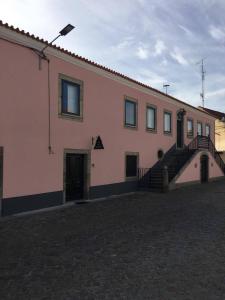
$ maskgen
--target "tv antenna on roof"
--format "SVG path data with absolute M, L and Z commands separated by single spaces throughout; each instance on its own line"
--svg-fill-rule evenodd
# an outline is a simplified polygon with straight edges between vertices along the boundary
M 171 85 L 167 84 L 163 84 L 163 89 L 164 87 L 166 91 L 165 92 L 167 95 L 168 93 L 167 94 L 168 87 Z

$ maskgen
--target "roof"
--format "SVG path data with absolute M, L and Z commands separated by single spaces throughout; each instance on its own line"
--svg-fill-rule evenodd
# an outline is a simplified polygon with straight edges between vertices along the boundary
M 207 112 L 189 104 L 170 95 L 164 93 L 148 85 L 138 81 L 125 75 L 111 69 L 99 64 L 92 61 L 88 59 L 78 55 L 58 46 L 52 44 L 46 40 L 43 39 L 36 36 L 35 35 L 25 31 L 8 24 L 9 23 L 3 23 L 0 19 L 0 26 L 1 26 L 28 37 L 32 39 L 42 43 L 61 52 L 71 56 L 77 59 L 86 63 L 94 66 L 100 69 L 104 70 L 121 78 L 125 79 L 142 87 L 146 88 L 164 96 L 165 96 L 183 105 L 185 105 L 191 107 L 191 108 L 204 113 L 208 115 L 213 116 Z
M 220 119 L 225 118 L 225 113 L 224 113 L 217 111 L 207 108 L 203 107 L 200 106 L 200 108 L 204 111 L 205 111 L 209 114 L 217 119 L 222 120 Z

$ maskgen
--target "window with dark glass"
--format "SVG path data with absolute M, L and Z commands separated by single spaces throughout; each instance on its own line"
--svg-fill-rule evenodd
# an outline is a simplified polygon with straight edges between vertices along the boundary
M 210 127 L 207 123 L 205 127 L 205 132 L 206 136 L 210 136 Z
M 125 100 L 125 125 L 127 126 L 131 126 L 135 127 L 136 125 L 137 119 L 136 121 L 137 107 L 137 103 L 133 101 L 129 100 Z
M 172 117 L 171 113 L 167 112 L 164 112 L 164 132 L 167 133 L 171 133 L 172 131 Z
M 62 80 L 62 113 L 67 114 L 69 114 L 73 115 L 80 116 L 80 85 L 66 80 Z
M 190 137 L 194 135 L 194 133 L 193 120 L 188 119 L 187 122 L 187 135 Z
M 156 130 L 156 108 L 149 106 L 147 106 L 147 129 L 154 131 Z
M 203 132 L 202 123 L 198 122 L 197 125 L 197 135 L 203 135 Z
M 126 177 L 136 177 L 137 175 L 137 155 L 126 155 Z

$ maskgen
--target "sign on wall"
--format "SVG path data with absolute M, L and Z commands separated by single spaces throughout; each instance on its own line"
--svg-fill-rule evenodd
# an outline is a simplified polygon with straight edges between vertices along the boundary
M 100 136 L 97 136 L 96 141 L 95 139 L 94 149 L 104 149 L 104 147 Z

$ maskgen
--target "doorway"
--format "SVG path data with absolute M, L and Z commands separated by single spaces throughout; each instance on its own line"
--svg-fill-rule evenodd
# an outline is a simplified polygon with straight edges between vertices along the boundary
M 183 148 L 183 119 L 181 119 L 177 118 L 177 148 Z
M 65 201 L 71 201 L 84 199 L 85 193 L 85 188 L 87 180 L 86 179 L 86 173 L 87 175 L 86 169 L 87 155 L 86 155 L 82 153 L 76 153 L 70 152 L 72 153 L 65 153 L 64 170 L 65 174 L 64 183 Z
M 204 183 L 208 182 L 209 172 L 209 163 L 208 159 L 209 160 L 207 155 L 205 154 L 203 154 L 200 159 L 201 173 L 201 183 Z

